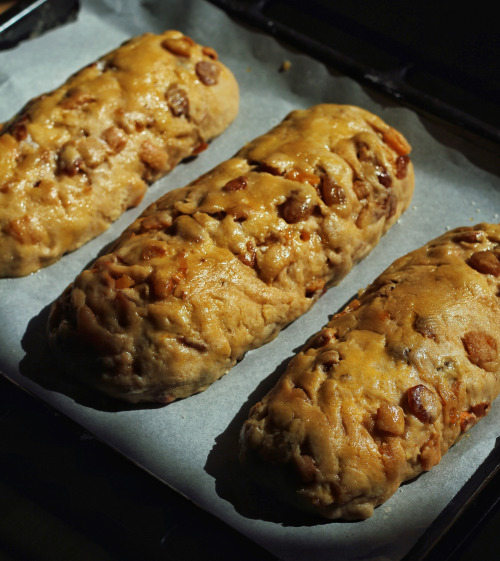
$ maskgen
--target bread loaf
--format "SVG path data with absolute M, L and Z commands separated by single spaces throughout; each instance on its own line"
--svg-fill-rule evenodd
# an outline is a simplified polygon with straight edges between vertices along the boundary
M 147 34 L 133 39 L 75 74 L 62 86 L 29 102 L 21 112 L 0 128 L 0 276 L 23 276 L 54 262 L 65 253 L 75 249 L 102 232 L 128 208 L 140 203 L 148 185 L 172 169 L 179 161 L 204 149 L 208 140 L 223 131 L 236 116 L 238 108 L 238 88 L 232 73 L 218 61 L 214 49 L 201 46 L 178 31 L 168 31 L 160 35 Z
M 241 432 L 242 456 L 252 469 L 262 469 L 262 465 L 274 465 L 275 488 L 280 488 L 287 499 L 298 498 L 299 507 L 310 508 L 328 518 L 362 519 L 371 516 L 375 507 L 388 499 L 403 482 L 434 466 L 459 437 L 487 413 L 500 390 L 500 225 L 480 224 L 451 231 L 397 261 L 384 272 L 342 312 L 337 314 L 291 361 L 275 387 L 253 408 Z
M 186 187 L 168 193 L 150 207 L 120 236 L 110 253 L 99 258 L 90 269 L 83 271 L 53 306 L 49 324 L 50 339 L 58 357 L 64 357 L 68 371 L 78 373 L 82 380 L 110 395 L 130 402 L 149 401 L 168 402 L 203 390 L 229 370 L 248 351 L 275 337 L 282 328 L 309 309 L 328 286 L 341 280 L 358 260 L 365 257 L 408 205 L 413 191 L 413 168 L 408 156 L 410 148 L 403 136 L 369 112 L 352 106 L 322 105 L 292 112 L 279 126 L 246 145 L 240 152 Z

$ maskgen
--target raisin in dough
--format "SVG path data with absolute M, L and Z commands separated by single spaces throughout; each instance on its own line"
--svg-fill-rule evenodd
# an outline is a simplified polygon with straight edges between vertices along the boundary
M 301 506 L 311 507 L 328 518 L 362 519 L 371 516 L 374 508 L 388 499 L 404 481 L 432 468 L 461 434 L 487 413 L 500 388 L 500 225 L 481 224 L 452 231 L 398 260 L 342 312 L 336 315 L 291 362 L 276 386 L 253 408 L 241 431 L 242 454 L 250 466 L 260 466 L 258 458 L 275 465 L 274 473 L 283 492 L 283 465 L 295 473 L 284 495 L 299 495 Z
M 99 258 L 89 270 L 83 271 L 53 306 L 49 325 L 50 339 L 58 356 L 65 356 L 68 371 L 80 370 L 80 378 L 108 394 L 131 402 L 148 401 L 168 402 L 203 390 L 229 370 L 246 352 L 272 339 L 284 326 L 308 310 L 329 284 L 338 282 L 358 260 L 365 256 L 408 204 L 412 194 L 414 177 L 408 154 L 410 147 L 401 135 L 371 113 L 351 106 L 323 105 L 293 112 L 276 128 L 245 146 L 238 154 L 184 188 L 172 191 L 153 204 L 123 233 L 110 253 Z
M 128 208 L 140 202 L 149 184 L 168 172 L 181 160 L 206 148 L 206 142 L 223 131 L 236 116 L 238 108 L 238 86 L 231 72 L 219 62 L 213 49 L 201 46 L 178 31 L 168 31 L 160 35 L 147 34 L 133 39 L 74 75 L 61 87 L 30 102 L 0 131 L 0 276 L 23 276 L 51 263 L 101 233 Z

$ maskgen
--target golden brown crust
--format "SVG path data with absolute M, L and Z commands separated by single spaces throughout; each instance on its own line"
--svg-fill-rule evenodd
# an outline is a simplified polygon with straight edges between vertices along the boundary
M 359 519 L 371 516 L 374 508 L 388 499 L 403 482 L 434 466 L 460 435 L 487 413 L 500 390 L 500 225 L 480 224 L 472 228 L 462 228 L 449 232 L 397 261 L 383 273 L 345 310 L 334 317 L 291 362 L 274 389 L 253 407 L 241 433 L 243 456 L 255 454 L 271 463 L 292 465 L 298 477 L 297 488 L 287 490 L 291 494 L 297 492 L 322 515 L 331 518 Z
M 238 109 L 238 87 L 232 73 L 218 61 L 214 50 L 200 45 L 178 31 L 167 31 L 160 35 L 147 34 L 135 38 L 76 73 L 61 87 L 29 102 L 23 110 L 0 129 L 0 276 L 22 276 L 48 265 L 102 232 L 128 208 L 140 203 L 148 185 L 172 169 L 179 161 L 204 149 L 207 141 L 224 130 L 235 117 Z
M 104 392 L 125 400 L 167 402 L 201 391 L 225 373 L 248 351 L 272 339 L 279 330 L 305 312 L 330 284 L 337 283 L 357 261 L 366 255 L 407 206 L 413 191 L 413 169 L 408 157 L 410 148 L 402 136 L 372 114 L 352 106 L 322 105 L 291 113 L 279 126 L 244 147 L 238 154 L 184 188 L 170 192 L 148 208 L 119 238 L 111 253 L 98 259 L 90 270 L 82 272 L 54 306 L 50 322 L 51 339 L 59 355 L 65 354 L 72 370 L 80 355 L 97 361 L 95 380 L 86 370 L 81 377 Z

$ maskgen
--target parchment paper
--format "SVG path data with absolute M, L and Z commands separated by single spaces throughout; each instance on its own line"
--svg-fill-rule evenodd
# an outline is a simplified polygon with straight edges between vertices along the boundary
M 9 119 L 30 98 L 58 86 L 73 72 L 132 36 L 147 31 L 159 32 L 167 28 L 178 28 L 203 44 L 213 46 L 238 79 L 241 90 L 241 112 L 233 125 L 195 160 L 182 165 L 151 187 L 140 208 L 128 212 L 107 232 L 50 267 L 25 278 L 0 280 L 0 370 L 19 385 L 57 408 L 154 475 L 284 560 L 401 560 L 488 455 L 499 433 L 500 403 L 450 451 L 436 468 L 403 487 L 367 521 L 355 523 L 319 521 L 294 513 L 255 489 L 238 467 L 238 431 L 251 405 L 270 388 L 296 350 L 357 292 L 397 258 L 450 228 L 482 221 L 499 222 L 500 200 L 498 152 L 476 144 L 396 103 L 370 93 L 352 81 L 263 34 L 237 22 L 204 0 L 137 1 L 109 0 L 84 0 L 77 20 L 9 51 L 0 52 L 0 121 Z M 118 408 L 72 396 L 54 382 L 53 365 L 45 347 L 44 328 L 49 305 L 70 281 L 132 221 L 144 207 L 169 189 L 181 187 L 235 153 L 243 144 L 278 123 L 290 110 L 323 102 L 357 104 L 376 113 L 404 133 L 412 145 L 416 176 L 416 191 L 410 208 L 370 255 L 337 287 L 330 290 L 311 311 L 282 332 L 273 342 L 248 354 L 230 373 L 203 393 L 164 407 Z M 287 72 L 279 72 L 285 59 L 292 64 Z

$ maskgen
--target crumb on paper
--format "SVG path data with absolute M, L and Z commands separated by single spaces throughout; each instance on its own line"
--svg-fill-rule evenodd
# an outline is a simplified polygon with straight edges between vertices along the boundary
M 284 60 L 281 65 L 280 68 L 280 72 L 286 72 L 290 70 L 291 66 L 291 62 L 288 60 Z

